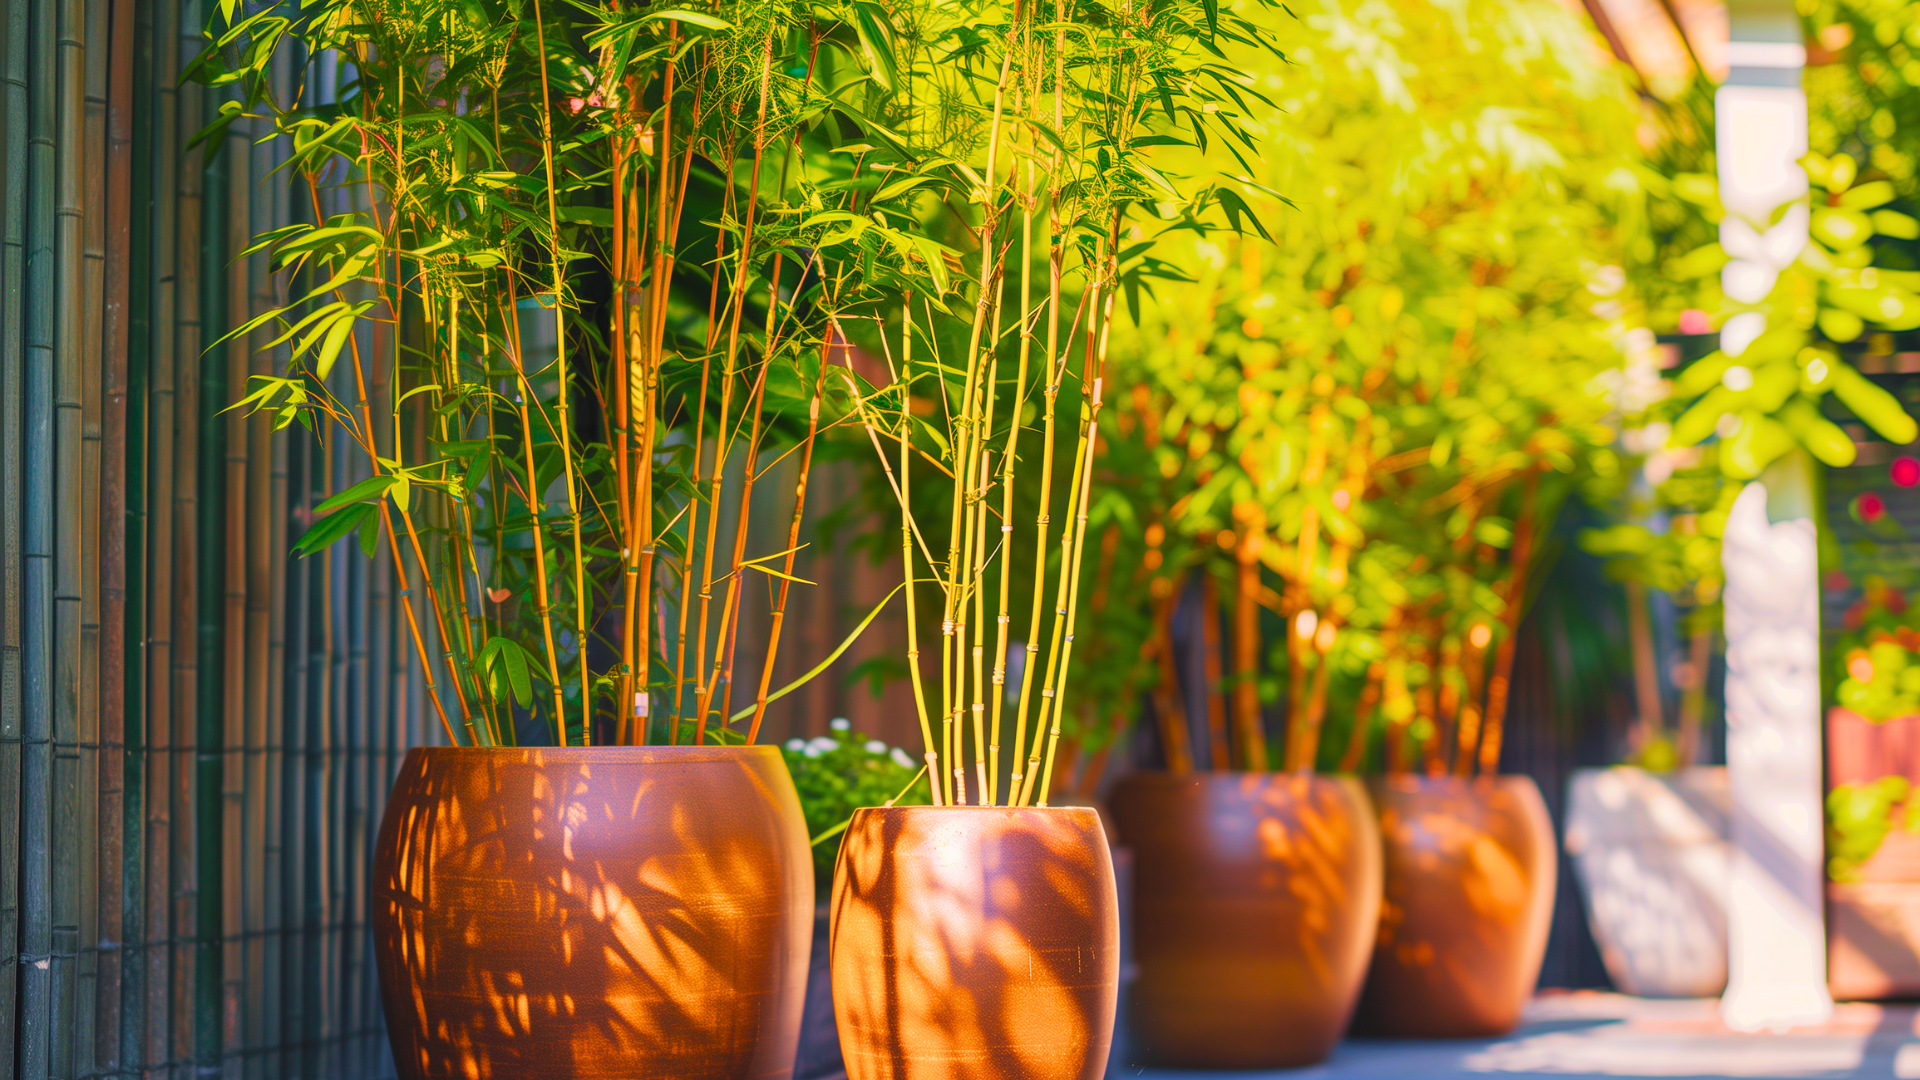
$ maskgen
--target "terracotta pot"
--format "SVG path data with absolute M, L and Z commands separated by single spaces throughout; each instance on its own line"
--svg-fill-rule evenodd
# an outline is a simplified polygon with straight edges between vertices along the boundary
M 858 809 L 846 831 L 835 873 L 831 927 L 834 1006 L 849 1080 L 1095 1080 L 1104 1073 L 1113 1030 L 1119 969 L 1117 894 L 1108 844 L 1095 811 L 1084 808 L 963 807 Z
M 375 852 L 372 922 L 387 1024 L 399 1076 L 406 1080 L 695 1080 L 787 1079 L 793 1065 L 808 963 L 813 891 L 808 841 L 794 788 L 777 748 L 759 747 L 432 748 L 410 751 L 390 796 Z
M 1565 841 L 1585 897 L 1589 924 L 1615 989 L 1644 997 L 1718 997 L 1726 987 L 1728 967 L 1727 895 L 1731 844 L 1729 838 L 1731 796 L 1725 767 L 1692 768 L 1665 774 L 1623 766 L 1576 771 L 1569 784 Z
M 1121 836 L 1136 858 L 1134 942 L 1140 976 L 1133 995 L 1131 1033 L 1140 1063 L 1187 1067 L 1248 1069 L 1302 1066 L 1323 1060 L 1345 1032 L 1366 971 L 1378 925 L 1382 872 L 1379 832 L 1362 784 L 1352 778 L 1296 774 L 1200 773 L 1181 777 L 1143 772 L 1119 782 L 1110 801 Z
M 1880 1000 L 1920 996 L 1920 838 L 1897 828 L 1891 830 L 1876 853 L 1857 868 L 1850 882 L 1826 881 L 1829 991 L 1835 999 Z M 1849 783 L 1871 782 L 1892 774 L 1920 781 L 1920 716 L 1908 715 L 1877 723 L 1845 708 L 1829 709 L 1825 729 L 1827 777 L 1830 788 Z
M 1490 1037 L 1512 1032 L 1535 987 L 1546 944 L 1556 880 L 1556 838 L 1536 784 L 1526 776 L 1469 779 L 1404 776 L 1375 783 L 1372 788 L 1383 840 L 1385 879 L 1379 934 L 1354 1028 L 1357 1034 L 1423 1038 Z

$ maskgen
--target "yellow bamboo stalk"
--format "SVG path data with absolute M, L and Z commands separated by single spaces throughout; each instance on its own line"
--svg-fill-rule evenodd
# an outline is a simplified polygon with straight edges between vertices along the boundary
M 1085 436 L 1085 456 L 1080 468 L 1081 473 L 1070 565 L 1063 545 L 1063 577 L 1070 582 L 1066 605 L 1066 618 L 1061 648 L 1061 663 L 1052 703 L 1052 721 L 1043 775 L 1039 788 L 1038 806 L 1047 807 L 1056 754 L 1061 737 L 1061 720 L 1066 693 L 1066 676 L 1069 670 L 1077 616 L 1080 570 L 1088 518 L 1094 457 L 1098 442 L 1097 420 L 1101 405 L 1101 380 L 1097 378 L 1093 382 L 1092 403 Z
M 551 102 L 541 5 L 535 2 L 534 7 L 538 50 L 540 55 L 542 148 L 546 167 L 546 190 L 552 249 L 553 285 L 553 310 L 556 347 L 557 410 L 573 549 L 575 614 L 575 646 L 578 659 L 583 745 L 591 745 L 592 708 L 587 660 L 587 594 L 585 584 L 582 529 L 576 480 L 576 464 L 572 450 L 569 381 L 564 295 L 564 261 L 561 257 L 557 212 L 557 184 L 553 148 Z M 556 709 L 563 709 L 558 687 L 561 676 L 557 668 L 552 672 L 556 695 Z M 564 710 L 559 714 L 560 743 L 565 744 Z

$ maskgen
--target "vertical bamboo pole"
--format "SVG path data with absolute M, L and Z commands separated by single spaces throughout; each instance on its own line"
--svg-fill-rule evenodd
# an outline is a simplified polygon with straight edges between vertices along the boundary
M 25 490 L 25 423 L 26 337 L 24 333 L 29 147 L 27 5 L 13 4 L 0 22 L 0 131 L 5 153 L 0 158 L 0 422 L 11 436 L 0 440 L 0 586 L 6 597 L 24 599 L 26 554 L 31 545 L 27 532 Z M 24 740 L 28 702 L 24 687 L 28 610 L 18 600 L 0 605 L 0 821 L 7 826 L 0 829 L 0 934 L 8 945 L 0 951 L 0 1052 L 10 1064 L 21 1059 L 22 970 L 19 961 L 23 911 Z
M 139 819 L 127 813 L 126 688 L 128 671 L 126 581 L 128 440 L 127 436 L 130 170 L 132 145 L 133 5 L 129 0 L 111 0 L 105 6 L 101 88 L 101 121 L 98 139 L 104 158 L 99 174 L 98 248 L 102 254 L 100 391 L 99 594 L 99 802 L 102 831 L 98 859 L 98 910 L 96 938 L 100 947 L 94 1058 L 96 1070 L 118 1072 L 129 1059 L 124 1034 L 130 1026 L 127 1007 L 127 882 L 129 838 Z

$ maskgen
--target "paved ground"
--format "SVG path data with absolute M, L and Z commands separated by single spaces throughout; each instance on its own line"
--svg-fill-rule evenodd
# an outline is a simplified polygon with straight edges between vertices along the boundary
M 1537 998 L 1520 1030 L 1504 1039 L 1451 1042 L 1349 1041 L 1326 1064 L 1308 1069 L 1246 1073 L 1125 1070 L 1143 1080 L 1360 1080 L 1364 1078 L 1441 1078 L 1539 1076 L 1567 1080 L 1620 1077 L 1665 1078 L 1729 1077 L 1842 1078 L 1849 1080 L 1920 1080 L 1920 1017 L 1912 1005 L 1841 1004 L 1829 1024 L 1774 1034 L 1739 1034 L 1720 1024 L 1717 1001 L 1656 1001 L 1586 992 Z

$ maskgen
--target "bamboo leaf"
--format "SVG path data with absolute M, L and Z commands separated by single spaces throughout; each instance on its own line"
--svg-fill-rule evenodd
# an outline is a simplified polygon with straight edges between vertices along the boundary
M 839 645 L 830 655 L 813 668 L 776 692 L 770 694 L 766 700 L 770 703 L 801 687 L 826 670 L 843 655 L 878 616 L 895 595 L 899 594 L 905 586 L 904 581 L 888 594 Z M 757 704 L 743 709 L 728 719 L 729 724 L 751 717 L 757 708 Z
M 362 503 L 318 519 L 306 530 L 292 548 L 296 554 L 307 555 L 325 549 L 360 526 L 373 511 L 370 505 Z
M 330 497 L 315 508 L 315 513 L 324 514 L 352 504 L 369 502 L 382 496 L 397 481 L 393 474 L 381 474 L 362 481 Z

